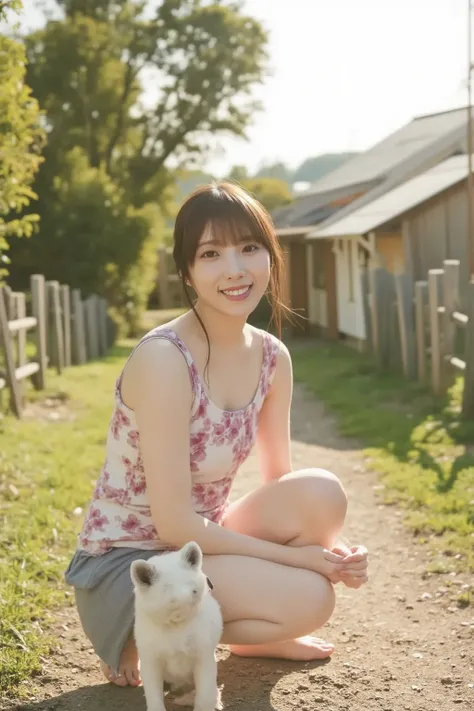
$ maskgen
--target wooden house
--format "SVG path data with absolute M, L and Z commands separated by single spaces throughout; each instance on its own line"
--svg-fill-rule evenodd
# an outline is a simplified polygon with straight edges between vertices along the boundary
M 459 259 L 461 263 L 461 282 L 460 286 L 461 308 L 464 308 L 469 274 L 469 251 L 467 221 L 467 188 L 468 156 L 464 154 L 451 157 L 328 225 L 323 225 L 306 234 L 306 239 L 320 251 L 319 245 L 331 242 L 335 260 L 335 275 L 337 306 L 337 329 L 339 334 L 363 341 L 366 335 L 361 288 L 361 267 L 373 259 L 392 271 L 398 270 L 407 272 L 414 280 L 426 280 L 429 268 L 439 268 L 445 259 Z
M 324 176 L 292 204 L 273 213 L 277 233 L 284 250 L 287 267 L 287 297 L 289 305 L 303 316 L 298 327 L 306 331 L 315 331 L 334 339 L 347 328 L 353 332 L 355 327 L 345 326 L 346 310 L 338 305 L 339 298 L 352 302 L 360 285 L 353 278 L 353 267 L 344 270 L 337 266 L 341 259 L 331 237 L 323 237 L 318 228 L 329 228 L 340 220 L 453 155 L 466 154 L 466 109 L 462 108 L 416 118 L 366 151 L 357 155 L 332 172 Z M 380 236 L 379 245 L 389 262 L 397 258 L 397 246 L 390 233 L 384 237 Z M 343 241 L 338 247 L 346 251 L 344 260 L 351 265 L 358 254 Z M 355 330 L 360 333 L 360 325 Z

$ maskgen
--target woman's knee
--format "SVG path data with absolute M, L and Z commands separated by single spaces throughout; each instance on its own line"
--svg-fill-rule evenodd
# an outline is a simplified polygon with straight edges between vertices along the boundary
M 347 510 L 347 495 L 341 482 L 335 474 L 327 470 L 319 468 L 309 468 L 297 471 L 284 476 L 280 481 L 285 481 L 290 485 L 298 499 L 302 508 L 312 517 L 330 517 L 336 525 L 342 524 L 345 518 Z

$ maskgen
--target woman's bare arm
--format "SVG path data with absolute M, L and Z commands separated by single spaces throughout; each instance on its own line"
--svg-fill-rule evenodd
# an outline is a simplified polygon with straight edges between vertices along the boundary
M 255 557 L 295 567 L 304 567 L 326 574 L 328 561 L 322 548 L 315 546 L 304 548 L 296 548 L 265 541 L 229 530 L 202 517 L 193 510 L 191 498 L 192 484 L 189 449 L 190 445 L 189 419 L 192 402 L 192 390 L 186 362 L 170 341 L 153 339 L 146 343 L 134 354 L 125 370 L 122 382 L 124 401 L 135 411 L 147 484 L 147 492 L 154 521 L 160 538 L 169 544 L 179 547 L 191 540 L 196 541 L 205 554 L 229 554 Z M 339 556 L 334 556 L 334 561 L 339 560 Z

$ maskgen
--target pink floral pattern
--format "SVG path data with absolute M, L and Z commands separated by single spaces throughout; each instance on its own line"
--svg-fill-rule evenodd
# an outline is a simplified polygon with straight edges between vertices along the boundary
M 215 523 L 220 523 L 224 517 L 234 477 L 254 446 L 259 413 L 270 388 L 277 361 L 279 341 L 264 331 L 263 361 L 260 382 L 254 397 L 247 407 L 237 411 L 220 410 L 207 396 L 190 352 L 174 331 L 163 326 L 150 332 L 144 338 L 161 337 L 172 341 L 184 355 L 188 365 L 193 391 L 193 405 L 190 418 L 190 467 L 193 479 L 192 492 L 192 504 L 196 512 Z M 117 546 L 138 547 L 144 549 L 167 549 L 172 547 L 161 540 L 153 522 L 146 494 L 146 482 L 138 432 L 133 411 L 126 407 L 120 396 L 120 378 L 116 382 L 115 406 L 110 423 L 105 461 L 90 503 L 79 538 L 79 547 L 94 555 L 100 555 Z M 215 479 L 216 468 L 215 462 L 219 462 L 220 477 Z

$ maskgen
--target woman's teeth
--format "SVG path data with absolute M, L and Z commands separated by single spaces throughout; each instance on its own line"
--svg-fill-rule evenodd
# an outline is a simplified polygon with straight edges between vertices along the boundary
M 239 289 L 235 289 L 223 290 L 223 291 L 226 295 L 235 296 L 239 296 L 245 294 L 250 288 L 250 286 L 247 286 Z

